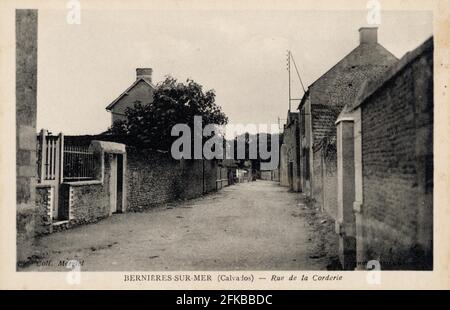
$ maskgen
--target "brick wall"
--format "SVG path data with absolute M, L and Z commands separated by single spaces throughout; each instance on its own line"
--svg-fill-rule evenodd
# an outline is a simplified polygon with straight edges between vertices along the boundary
M 361 104 L 362 134 L 363 191 L 363 205 L 364 239 L 367 259 L 379 259 L 384 269 L 399 269 L 432 268 L 432 206 L 433 172 L 432 164 L 433 152 L 433 78 L 432 74 L 433 66 L 432 41 L 422 54 L 411 60 Z
M 127 148 L 127 166 L 126 179 L 128 206 L 129 210 L 136 211 L 172 201 L 190 199 L 201 196 L 202 194 L 216 190 L 217 171 L 218 165 L 216 161 L 188 160 L 174 160 L 168 153 L 164 153 L 148 150 L 139 150 Z

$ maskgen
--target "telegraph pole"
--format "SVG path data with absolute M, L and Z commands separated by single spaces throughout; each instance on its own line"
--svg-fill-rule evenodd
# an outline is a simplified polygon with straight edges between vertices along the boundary
M 302 89 L 305 94 L 306 91 L 302 81 L 299 71 L 295 62 L 295 60 L 290 50 L 287 50 L 287 60 L 288 80 L 289 78 L 288 85 L 288 89 L 289 95 L 288 93 L 289 99 L 289 113 L 291 110 L 291 101 L 299 101 L 302 99 L 300 98 L 292 98 L 291 95 L 291 59 L 292 59 L 296 73 L 300 83 Z
M 289 98 L 289 108 L 288 112 L 292 111 L 291 110 L 291 81 L 290 66 L 291 54 L 290 50 L 288 50 L 287 61 L 288 79 L 288 86 L 289 90 L 288 94 Z

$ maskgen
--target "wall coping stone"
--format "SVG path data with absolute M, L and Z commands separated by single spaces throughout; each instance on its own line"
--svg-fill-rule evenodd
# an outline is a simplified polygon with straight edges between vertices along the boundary
M 65 182 L 61 183 L 65 185 L 76 186 L 84 186 L 95 185 L 99 185 L 103 184 L 101 180 L 87 180 L 85 181 L 79 181 Z
M 37 185 L 36 183 L 36 188 L 50 188 L 54 186 L 50 184 L 44 184 L 38 183 Z
M 126 152 L 126 148 L 125 144 L 113 142 L 102 141 L 96 140 L 92 140 L 91 143 L 90 148 L 92 148 L 95 150 L 100 150 L 106 153 L 121 154 L 125 154 Z

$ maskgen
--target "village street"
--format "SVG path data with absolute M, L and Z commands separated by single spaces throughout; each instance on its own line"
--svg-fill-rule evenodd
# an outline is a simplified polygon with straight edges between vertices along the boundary
M 29 265 L 20 269 L 28 271 L 68 271 L 64 266 L 58 266 L 58 262 L 76 259 L 83 262 L 81 270 L 92 271 L 118 271 L 213 270 L 325 270 L 332 267 L 336 257 L 336 238 L 333 232 L 333 224 L 324 218 L 322 213 L 307 206 L 304 201 L 302 194 L 289 192 L 285 187 L 281 187 L 275 182 L 258 180 L 250 183 L 242 183 L 227 187 L 220 191 L 203 197 L 181 203 L 165 205 L 142 213 L 116 214 L 95 224 L 86 225 L 40 238 L 37 242 L 42 255 Z

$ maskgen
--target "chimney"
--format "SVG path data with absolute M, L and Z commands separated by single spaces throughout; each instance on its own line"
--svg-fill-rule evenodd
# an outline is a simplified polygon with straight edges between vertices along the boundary
M 152 81 L 152 68 L 137 68 L 136 71 L 136 79 L 140 79 L 142 78 L 151 83 Z
M 362 27 L 359 29 L 360 39 L 360 44 L 376 44 L 377 42 L 377 33 L 378 27 Z

